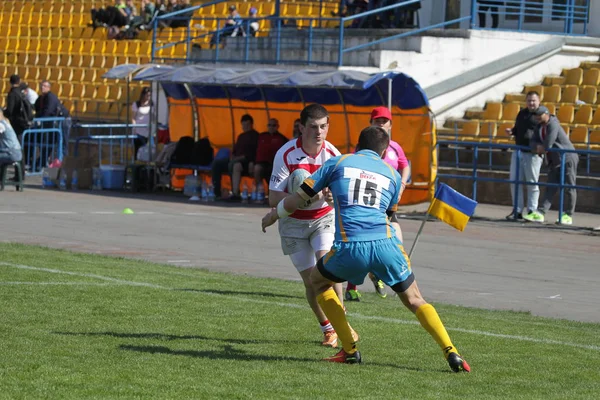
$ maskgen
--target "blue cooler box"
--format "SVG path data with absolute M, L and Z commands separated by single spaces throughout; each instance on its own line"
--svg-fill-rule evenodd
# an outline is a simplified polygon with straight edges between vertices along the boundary
M 122 189 L 124 185 L 125 179 L 125 175 L 126 167 L 119 165 L 101 165 L 100 170 L 102 174 L 102 189 Z

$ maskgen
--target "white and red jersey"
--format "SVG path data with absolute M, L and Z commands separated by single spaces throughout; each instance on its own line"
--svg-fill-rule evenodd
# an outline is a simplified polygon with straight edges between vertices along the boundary
M 288 179 L 291 173 L 297 169 L 302 169 L 306 170 L 312 174 L 331 158 L 341 155 L 337 148 L 327 141 L 324 142 L 320 151 L 314 158 L 310 156 L 303 150 L 302 145 L 301 137 L 291 140 L 279 149 L 274 158 L 272 174 L 270 179 L 269 190 L 287 192 Z M 320 218 L 333 210 L 324 199 L 310 205 L 309 207 L 295 211 L 290 217 L 303 220 L 312 220 Z

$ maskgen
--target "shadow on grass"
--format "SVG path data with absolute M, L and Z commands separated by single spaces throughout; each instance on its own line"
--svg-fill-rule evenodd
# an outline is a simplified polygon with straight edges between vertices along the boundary
M 247 353 L 243 350 L 236 349 L 228 345 L 223 346 L 222 350 L 203 351 L 199 350 L 174 350 L 164 346 L 144 346 L 122 345 L 118 348 L 122 350 L 154 354 L 165 354 L 179 356 L 184 356 L 197 358 L 220 359 L 247 361 L 291 361 L 312 362 L 316 361 L 311 358 L 307 358 L 280 356 L 272 356 Z
M 165 340 L 169 341 L 176 340 L 199 340 L 225 342 L 231 344 L 240 344 L 244 345 L 251 344 L 260 344 L 293 343 L 313 343 L 308 341 L 296 340 L 274 340 L 252 339 L 239 339 L 212 337 L 197 335 L 175 335 L 159 333 L 139 333 L 113 332 L 107 331 L 105 332 L 51 332 L 55 334 L 70 336 L 87 336 L 91 337 L 98 336 L 108 336 L 118 338 L 152 339 Z
M 277 298 L 300 299 L 304 299 L 304 296 L 298 296 L 282 294 L 267 292 L 253 292 L 237 291 L 225 290 L 203 289 L 190 289 L 185 288 L 181 289 L 172 289 L 175 291 L 180 291 L 195 292 L 216 294 L 223 295 L 241 295 L 246 296 L 250 295 L 255 296 L 259 296 Z
M 118 348 L 123 350 L 155 354 L 162 354 L 200 358 L 237 360 L 242 361 L 284 361 L 315 362 L 324 362 L 317 358 L 292 357 L 288 356 L 270 356 L 266 355 L 250 354 L 242 350 L 235 349 L 231 346 L 225 345 L 221 351 L 180 350 L 174 350 L 164 346 L 144 346 L 122 345 Z M 386 367 L 416 372 L 431 372 L 454 373 L 448 370 L 414 368 L 403 365 L 373 362 L 366 362 L 368 366 Z M 356 367 L 364 367 L 364 364 Z

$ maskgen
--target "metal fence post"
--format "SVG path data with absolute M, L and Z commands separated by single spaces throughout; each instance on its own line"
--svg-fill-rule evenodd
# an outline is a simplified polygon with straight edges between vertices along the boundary
M 477 201 L 477 175 L 478 155 L 478 151 L 479 147 L 477 145 L 474 149 L 473 162 L 473 171 L 472 175 L 473 179 L 472 198 L 475 201 Z
M 559 207 L 558 222 L 561 224 L 564 205 L 564 183 L 565 163 L 566 153 L 561 151 L 560 153 L 562 153 L 560 169 L 559 190 Z
M 471 14 L 470 29 L 475 29 L 477 26 L 475 20 L 477 12 L 477 0 L 472 0 L 471 3 Z
M 518 205 L 521 194 L 519 190 L 520 188 L 520 162 L 522 154 L 520 149 L 517 149 L 516 158 L 516 162 L 515 175 L 513 207 L 514 215 L 515 219 L 517 219 L 518 211 Z M 523 212 L 523 210 L 520 211 Z

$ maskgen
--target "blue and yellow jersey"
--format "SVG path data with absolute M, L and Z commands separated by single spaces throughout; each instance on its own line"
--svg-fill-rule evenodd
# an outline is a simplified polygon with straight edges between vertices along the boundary
M 369 241 L 393 237 L 395 233 L 389 222 L 387 212 L 396 212 L 401 188 L 401 175 L 382 160 L 373 150 L 362 150 L 354 154 L 349 154 L 332 158 L 325 162 L 322 167 L 305 180 L 299 190 L 312 197 L 328 186 L 334 196 L 336 225 L 336 241 Z

